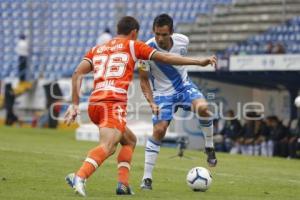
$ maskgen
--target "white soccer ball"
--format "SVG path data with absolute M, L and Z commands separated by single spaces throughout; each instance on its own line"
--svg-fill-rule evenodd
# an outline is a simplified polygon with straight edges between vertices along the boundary
M 187 184 L 193 191 L 198 191 L 205 192 L 210 186 L 212 182 L 212 177 L 210 173 L 206 168 L 202 167 L 195 167 L 189 171 L 186 178 Z
M 300 108 L 300 96 L 296 97 L 296 98 L 294 102 L 296 107 Z

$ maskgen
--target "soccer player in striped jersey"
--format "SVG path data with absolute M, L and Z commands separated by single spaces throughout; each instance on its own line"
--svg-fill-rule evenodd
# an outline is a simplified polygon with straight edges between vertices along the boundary
M 170 122 L 178 108 L 180 107 L 186 110 L 192 111 L 198 114 L 200 124 L 205 135 L 205 151 L 207 155 L 207 161 L 210 167 L 216 166 L 217 162 L 213 142 L 213 126 L 211 118 L 212 114 L 208 109 L 207 102 L 204 96 L 189 78 L 187 73 L 187 69 L 181 66 L 166 64 L 155 61 L 139 61 L 139 72 L 141 87 L 143 92 L 153 111 L 153 126 L 154 128 L 152 137 L 148 139 L 146 144 L 144 174 L 141 186 L 142 189 L 152 189 L 152 173 L 160 150 L 161 142 L 165 135 Z M 147 44 L 161 52 L 167 53 L 171 53 L 184 56 L 187 52 L 189 41 L 187 36 L 173 32 L 173 20 L 168 14 L 161 14 L 154 19 L 153 26 L 154 37 L 147 41 Z M 152 85 L 151 88 L 148 78 L 149 78 Z

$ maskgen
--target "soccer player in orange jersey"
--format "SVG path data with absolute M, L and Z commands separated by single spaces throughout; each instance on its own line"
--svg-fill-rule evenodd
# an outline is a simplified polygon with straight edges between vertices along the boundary
M 133 194 L 129 186 L 128 180 L 130 165 L 136 141 L 136 137 L 126 126 L 126 117 L 127 95 L 128 88 L 133 76 L 135 62 L 139 59 L 146 60 L 153 60 L 169 64 L 180 65 L 194 65 L 205 66 L 209 64 L 216 65 L 216 58 L 214 56 L 202 59 L 196 59 L 160 52 L 140 41 L 136 41 L 139 29 L 139 23 L 134 17 L 126 16 L 119 20 L 117 27 L 117 36 L 108 42 L 102 45 L 96 46 L 89 51 L 73 73 L 72 80 L 72 105 L 70 105 L 65 115 L 65 121 L 68 125 L 74 121 L 79 112 L 78 108 L 80 83 L 83 75 L 93 71 L 94 78 L 94 88 L 89 100 L 89 104 L 88 111 L 91 121 L 98 126 L 100 135 L 100 141 L 99 145 L 89 151 L 87 157 L 80 168 L 76 173 L 69 174 L 66 178 L 67 183 L 81 196 L 86 196 L 85 187 L 85 182 L 108 157 L 114 153 L 119 142 L 122 146 L 118 156 L 118 184 L 116 192 L 119 195 L 127 195 Z

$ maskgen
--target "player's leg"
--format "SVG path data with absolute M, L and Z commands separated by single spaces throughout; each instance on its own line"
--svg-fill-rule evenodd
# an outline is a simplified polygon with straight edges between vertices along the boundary
M 234 145 L 230 151 L 230 154 L 237 154 L 241 153 L 241 146 L 243 142 L 243 138 L 239 137 L 235 139 L 234 144 Z
M 203 131 L 205 140 L 205 151 L 208 157 L 207 156 L 207 161 L 209 165 L 209 166 L 213 167 L 217 165 L 217 161 L 214 148 L 213 137 L 213 127 L 212 114 L 209 110 L 207 101 L 203 98 L 197 98 L 199 99 L 194 99 L 192 102 L 192 108 L 194 112 L 198 115 L 202 131 Z
M 120 141 L 122 137 L 122 133 L 124 132 L 126 124 L 125 120 L 122 120 L 125 113 L 120 114 L 119 110 L 116 109 L 115 104 L 111 103 L 104 102 L 100 102 L 96 104 L 90 104 L 88 110 L 89 116 L 93 123 L 98 126 L 100 135 L 100 141 L 98 146 L 94 148 L 89 151 L 87 157 L 84 162 L 80 169 L 75 174 L 71 174 L 66 177 L 67 182 L 74 188 L 76 192 L 83 196 L 86 196 L 85 189 L 85 182 L 107 158 L 115 152 L 117 145 Z
M 101 140 L 100 141 L 99 146 L 98 146 L 94 148 L 89 151 L 86 159 L 83 165 L 76 174 L 80 177 L 86 179 L 91 176 L 94 171 L 100 166 L 107 157 L 111 156 L 115 152 L 117 145 L 118 144 L 120 140 L 122 135 L 120 131 L 116 129 L 103 127 L 99 129 L 100 135 Z
M 261 154 L 261 146 L 262 140 L 260 136 L 254 140 L 253 153 L 253 155 L 258 156 Z
M 268 157 L 273 157 L 274 155 L 275 141 L 274 141 L 271 139 L 270 138 L 267 142 L 267 145 Z
M 238 154 L 240 150 L 240 144 L 237 142 L 235 142 L 229 152 L 231 154 Z
M 152 189 L 152 176 L 153 170 L 155 166 L 158 155 L 160 151 L 161 142 L 165 135 L 170 122 L 172 119 L 174 111 L 173 106 L 173 96 L 159 96 L 154 99 L 156 104 L 160 107 L 160 111 L 159 115 L 155 116 L 154 115 L 152 119 L 153 123 L 153 132 L 152 137 L 147 139 L 145 150 L 145 156 L 144 173 L 141 186 L 142 189 L 148 189 L 148 190 Z
M 247 155 L 253 155 L 254 153 L 254 141 L 252 138 L 250 142 L 249 140 L 248 149 Z
M 241 154 L 243 155 L 247 155 L 248 149 L 247 142 L 247 138 L 243 137 L 243 142 L 241 146 Z
M 129 176 L 131 165 L 132 156 L 135 148 L 136 142 L 136 137 L 132 131 L 127 127 L 126 128 L 124 134 L 123 134 L 120 142 L 122 146 L 119 153 L 117 158 L 118 164 L 118 185 L 116 191 L 117 195 L 130 194 L 128 195 L 133 194 L 133 193 L 129 186 Z
M 261 148 L 261 156 L 263 156 L 267 157 L 268 156 L 267 143 L 267 138 L 266 137 L 262 137 Z
M 161 121 L 157 123 L 156 123 L 153 128 L 153 134 L 151 138 L 148 138 L 146 145 L 145 152 L 145 158 L 144 171 L 143 180 L 141 186 L 142 189 L 152 189 L 152 176 L 153 170 L 155 166 L 158 155 L 160 151 L 161 142 L 165 135 L 168 127 L 169 125 L 169 121 Z
M 96 170 L 105 160 L 115 152 L 117 145 L 121 139 L 122 135 L 120 131 L 118 129 L 112 128 L 107 128 L 105 127 L 101 128 L 99 127 L 100 138 L 101 138 L 99 145 L 89 151 L 87 156 L 85 160 L 80 168 L 76 173 L 77 174 L 69 174 L 66 178 L 67 181 L 69 185 L 73 187 L 76 192 L 83 196 L 86 196 L 85 189 L 85 183 L 86 181 Z

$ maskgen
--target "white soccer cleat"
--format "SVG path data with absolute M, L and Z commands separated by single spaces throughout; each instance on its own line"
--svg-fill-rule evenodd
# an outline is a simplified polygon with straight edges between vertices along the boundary
M 68 174 L 65 179 L 68 185 L 73 188 L 76 193 L 84 197 L 86 196 L 85 188 L 85 184 L 86 180 L 81 178 L 77 176 L 73 173 L 69 174 Z

